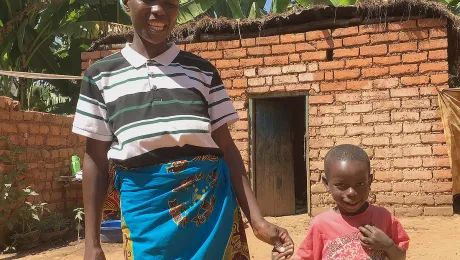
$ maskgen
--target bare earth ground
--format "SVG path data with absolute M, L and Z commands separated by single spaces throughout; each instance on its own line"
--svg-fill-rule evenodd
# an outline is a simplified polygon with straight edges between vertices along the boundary
M 433 260 L 437 259 L 448 260 L 456 260 L 460 259 L 460 215 L 450 217 L 434 217 L 402 218 L 400 219 L 403 225 L 409 234 L 411 241 L 408 257 L 409 260 Z M 0 255 L 0 259 L 6 260 L 13 259 L 19 259 L 36 260 L 40 259 L 53 260 L 61 259 L 72 260 L 81 260 L 83 253 L 83 243 L 73 242 L 64 247 L 41 252 L 27 252 L 17 255 L 12 254 L 8 255 Z M 298 215 L 278 218 L 269 218 L 270 221 L 286 228 L 289 231 L 297 246 L 301 242 L 305 235 L 309 223 L 311 219 L 306 215 Z M 257 240 L 252 233 L 250 229 L 247 229 L 250 250 L 252 259 L 263 260 L 270 258 L 271 247 Z M 104 244 L 103 246 L 108 260 L 121 260 L 123 256 L 121 244 Z

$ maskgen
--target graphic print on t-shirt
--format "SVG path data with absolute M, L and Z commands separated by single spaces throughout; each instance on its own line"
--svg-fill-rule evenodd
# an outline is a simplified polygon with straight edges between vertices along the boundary
M 386 255 L 383 251 L 365 248 L 361 245 L 359 237 L 359 231 L 357 231 L 329 241 L 325 244 L 326 254 L 324 258 L 326 260 L 384 260 L 388 259 Z

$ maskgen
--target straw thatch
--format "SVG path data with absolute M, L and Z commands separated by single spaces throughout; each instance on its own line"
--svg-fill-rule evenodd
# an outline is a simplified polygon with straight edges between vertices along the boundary
M 447 9 L 444 5 L 424 0 L 364 0 L 354 6 L 335 7 L 323 6 L 318 6 L 308 9 L 297 8 L 281 14 L 271 14 L 259 19 L 247 19 L 239 20 L 224 18 L 215 19 L 206 17 L 198 21 L 176 26 L 171 36 L 171 41 L 180 42 L 200 42 L 220 40 L 226 40 L 255 37 L 322 29 L 331 29 L 369 23 L 382 23 L 409 19 L 415 17 L 442 17 L 447 18 L 454 29 L 460 28 L 459 18 Z M 122 34 L 113 34 L 96 41 L 91 45 L 90 50 L 107 49 L 116 44 L 123 44 L 132 38 L 132 32 Z

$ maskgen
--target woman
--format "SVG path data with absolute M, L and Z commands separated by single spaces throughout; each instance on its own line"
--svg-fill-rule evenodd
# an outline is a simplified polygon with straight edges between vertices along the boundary
M 293 243 L 287 231 L 263 219 L 249 184 L 241 156 L 232 139 L 227 126 L 237 120 L 238 116 L 225 90 L 217 70 L 207 61 L 190 53 L 182 51 L 166 41 L 176 22 L 180 0 L 121 0 L 121 5 L 131 17 L 134 29 L 133 42 L 117 53 L 93 64 L 85 73 L 72 131 L 87 137 L 86 155 L 83 165 L 83 194 L 85 213 L 85 260 L 105 259 L 99 240 L 101 214 L 107 191 L 109 160 L 115 176 L 114 184 L 120 196 L 125 259 L 250 259 L 239 207 L 243 210 L 258 238 L 275 246 L 276 250 L 283 252 L 285 246 Z

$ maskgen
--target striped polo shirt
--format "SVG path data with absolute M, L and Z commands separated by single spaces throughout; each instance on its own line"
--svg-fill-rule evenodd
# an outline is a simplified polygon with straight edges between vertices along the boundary
M 238 116 L 224 87 L 218 71 L 211 63 L 191 53 L 182 51 L 174 44 L 170 44 L 167 51 L 153 59 L 149 60 L 135 51 L 128 45 L 119 52 L 98 61 L 85 71 L 83 79 L 72 130 L 74 133 L 98 140 L 113 142 L 107 156 L 110 160 L 127 167 L 139 167 L 172 161 L 186 156 L 211 155 L 222 156 L 222 152 L 211 137 L 211 132 L 225 124 L 231 124 L 238 120 Z

